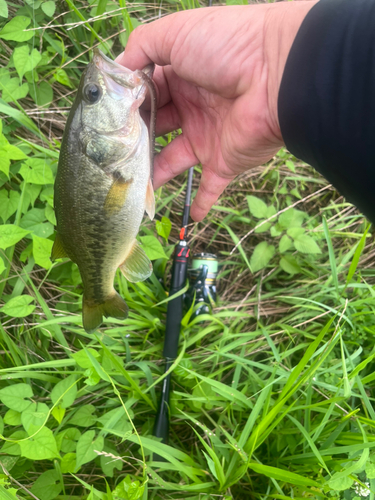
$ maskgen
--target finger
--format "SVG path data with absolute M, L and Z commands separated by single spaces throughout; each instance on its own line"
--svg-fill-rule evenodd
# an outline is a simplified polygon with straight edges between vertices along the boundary
M 150 63 L 154 63 L 160 66 L 168 65 L 171 61 L 171 52 L 174 42 L 185 22 L 187 10 L 178 16 L 175 14 L 168 15 L 149 24 L 145 24 L 137 27 L 130 35 L 125 51 L 116 58 L 116 62 L 132 70 L 143 68 Z
M 151 23 L 138 26 L 130 35 L 125 51 L 115 60 L 119 63 L 132 70 L 140 69 L 151 63 L 161 66 L 171 65 L 173 57 L 185 59 L 185 57 L 178 54 L 180 46 L 189 35 L 193 29 L 202 30 L 198 25 L 204 17 L 223 12 L 221 7 L 211 7 L 192 10 L 183 11 L 168 15 Z M 190 54 L 196 66 L 196 59 L 195 55 L 202 55 L 202 47 L 200 43 L 194 39 L 194 54 Z
M 235 176 L 228 178 L 224 178 L 219 176 L 212 170 L 207 167 L 202 169 L 202 175 L 199 187 L 196 195 L 191 206 L 191 216 L 194 221 L 199 222 L 206 216 L 211 208 L 216 202 L 224 190 L 233 179 Z
M 180 119 L 176 108 L 173 103 L 170 103 L 165 106 L 159 109 L 157 114 L 156 129 L 156 136 L 163 135 L 174 131 L 182 127 L 181 126 Z
M 154 170 L 154 189 L 158 189 L 162 185 L 168 181 L 189 168 L 198 164 L 199 160 L 194 153 L 189 142 L 182 133 L 176 138 L 172 142 L 162 149 L 161 153 L 155 157 Z

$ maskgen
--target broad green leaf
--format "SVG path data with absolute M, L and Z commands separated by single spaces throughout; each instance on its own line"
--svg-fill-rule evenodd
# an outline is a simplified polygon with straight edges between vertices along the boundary
M 10 455 L 19 457 L 21 454 L 21 449 L 19 444 L 17 441 L 27 438 L 27 433 L 23 430 L 18 430 L 20 431 L 16 431 L 9 436 L 8 435 L 8 439 L 11 441 L 6 441 L 2 447 L 0 452 Z
M 54 407 L 51 413 L 58 423 L 61 424 L 62 421 L 65 415 L 66 410 L 59 405 Z
M 298 238 L 305 234 L 305 229 L 301 227 L 292 227 L 287 230 L 287 235 L 294 239 L 297 238 Z
M 292 242 L 288 236 L 287 235 L 283 235 L 279 243 L 279 251 L 282 253 L 286 252 L 288 250 L 292 247 Z
M 123 436 L 132 431 L 132 427 L 127 416 L 123 407 L 122 406 L 107 412 L 101 417 L 97 420 L 103 425 L 103 429 L 105 433 L 113 431 L 119 435 Z
M 250 213 L 256 218 L 260 219 L 264 219 L 268 218 L 268 208 L 265 202 L 258 198 L 250 195 L 246 197 L 247 199 L 248 204 Z M 272 215 L 274 214 L 269 214 Z
M 38 402 L 40 403 L 32 403 L 27 409 L 22 412 L 21 417 L 21 421 L 23 426 L 26 431 L 30 434 L 29 430 L 31 427 L 35 429 L 35 428 L 39 428 L 43 426 L 46 422 L 49 412 L 49 408 L 46 404 Z
M 23 31 L 30 25 L 31 19 L 27 17 L 23 16 L 15 16 L 12 20 L 8 22 L 0 32 L 0 38 L 7 40 L 16 41 L 21 42 L 29 40 L 34 36 L 34 31 Z
M 36 200 L 37 199 L 41 189 L 41 186 L 36 184 L 29 184 L 28 183 L 26 187 L 24 187 L 24 181 L 21 185 L 21 189 L 24 190 L 24 198 L 22 208 L 22 213 L 24 213 L 28 212 L 29 206 L 34 206 L 34 204 Z
M 60 466 L 61 468 L 61 472 L 64 474 L 70 473 L 74 473 L 77 469 L 76 464 L 76 454 L 74 453 L 68 453 L 63 456 Z
M 294 245 L 297 250 L 303 253 L 310 254 L 319 254 L 322 252 L 321 251 L 315 240 L 311 237 L 305 234 L 300 236 L 294 240 Z
M 73 374 L 58 382 L 55 386 L 51 392 L 50 396 L 53 403 L 58 404 L 63 408 L 67 408 L 73 404 L 75 399 L 77 395 L 77 383 L 76 385 L 77 376 Z
M 129 500 L 137 500 L 141 498 L 143 494 L 144 490 L 144 484 L 141 484 L 140 481 L 133 481 L 128 475 L 125 479 L 118 484 L 113 492 L 114 498 L 119 498 Z
M 41 7 L 43 11 L 48 17 L 52 17 L 54 14 L 56 6 L 55 2 L 51 0 L 47 1 L 42 3 Z
M 9 143 L 5 145 L 4 150 L 5 153 L 9 159 L 13 160 L 17 160 L 26 159 L 27 157 L 22 150 L 17 147 Z
M 0 399 L 4 405 L 13 410 L 19 412 L 26 410 L 32 403 L 32 402 L 25 398 L 33 398 L 33 393 L 32 388 L 28 384 L 22 383 L 18 384 L 13 384 L 0 390 Z
M 0 309 L 1 312 L 8 315 L 13 317 L 22 318 L 32 314 L 36 307 L 34 304 L 30 304 L 34 301 L 34 297 L 27 295 L 17 296 L 12 298 L 2 307 Z
M 16 101 L 25 97 L 29 91 L 29 85 L 25 82 L 21 84 L 20 79 L 17 77 L 11 78 L 9 72 L 5 73 L 2 73 L 0 77 L 0 89 L 2 92 L 2 99 L 6 102 L 12 102 Z M 15 112 L 18 111 L 13 108 Z
M 255 247 L 252 255 L 250 259 L 250 265 L 254 273 L 262 269 L 267 266 L 267 265 L 275 254 L 275 247 L 272 245 L 270 245 L 266 242 L 261 242 Z
M 42 238 L 34 234 L 33 237 L 33 256 L 35 260 L 36 264 L 48 270 L 51 266 L 52 262 L 50 258 L 53 245 L 53 241 L 48 239 Z
M 53 208 L 49 205 L 47 205 L 45 209 L 45 216 L 48 221 L 54 226 L 58 225 L 57 224 L 55 213 Z
M 299 273 L 301 270 L 300 266 L 299 266 L 295 257 L 291 255 L 284 255 L 280 260 L 280 267 L 286 272 L 292 275 Z
M 9 409 L 5 414 L 4 417 L 4 423 L 11 426 L 17 426 L 21 425 L 21 413 L 17 411 Z
M 53 184 L 54 181 L 52 172 L 50 167 L 45 160 L 37 158 L 30 158 L 23 163 L 19 172 L 27 183 L 38 184 L 44 185 L 47 184 Z
M 20 457 L 18 456 L 2 455 L 1 460 L 1 462 L 9 473 L 18 461 Z
M 87 354 L 85 350 L 81 350 L 76 352 L 71 355 L 72 357 L 81 368 L 89 368 L 93 365 Z M 96 350 L 91 348 L 87 348 L 86 350 L 93 356 L 98 359 L 100 355 Z
M 8 8 L 6 0 L 0 0 L 0 17 L 8 18 Z
M 42 500 L 53 500 L 60 493 L 62 489 L 62 485 L 60 481 L 60 476 L 56 470 L 47 470 L 40 475 L 32 486 L 31 491 L 34 495 Z
M 67 429 L 61 433 L 57 435 L 56 439 L 59 449 L 65 453 L 75 452 L 78 441 L 82 433 L 77 429 L 72 427 Z
M 42 57 L 39 51 L 35 48 L 29 53 L 29 45 L 21 45 L 23 46 L 16 47 L 13 53 L 13 59 L 16 70 L 21 81 L 23 76 L 27 71 L 32 71 L 37 65 L 40 61 Z
M 0 274 L 4 271 L 6 267 L 4 261 L 2 257 L 0 257 Z
M 114 470 L 116 469 L 119 471 L 123 470 L 122 469 L 124 464 L 122 460 L 118 459 L 117 460 L 112 457 L 107 457 L 103 455 L 101 455 L 100 460 L 100 465 L 104 474 L 108 477 L 113 477 L 114 475 Z M 105 447 L 104 451 L 111 453 L 116 456 L 117 454 L 116 450 Z
M 45 213 L 44 209 L 34 208 L 26 213 L 21 219 L 20 224 L 21 227 L 42 238 L 46 238 L 54 233 L 54 228 L 52 224 L 45 221 Z
M 4 225 L 0 226 L 0 249 L 5 249 L 14 245 L 20 241 L 24 237 L 30 232 L 17 226 L 8 224 L 9 225 Z
M 306 215 L 304 212 L 297 210 L 293 208 L 291 208 L 281 214 L 280 215 L 278 219 L 279 224 L 281 225 L 283 229 L 287 229 L 293 227 L 299 227 L 302 225 L 303 221 L 306 217 Z
M 98 456 L 94 450 L 98 451 L 102 451 L 104 444 L 104 439 L 101 435 L 95 440 L 95 430 L 90 430 L 83 434 L 80 438 L 77 444 L 77 448 L 76 452 L 77 456 L 77 468 L 84 464 L 93 460 Z
M 0 171 L 2 172 L 9 178 L 10 161 L 4 153 L 3 155 L 3 151 L 0 151 Z
M 260 227 L 255 228 L 254 233 L 258 234 L 266 232 L 272 227 L 272 223 L 270 222 L 265 222 L 258 226 Z M 260 223 L 262 222 L 261 220 Z
M 0 192 L 0 215 L 4 223 L 15 213 L 18 207 L 20 196 L 19 192 L 11 190 L 9 191 L 6 189 L 2 189 Z
M 44 107 L 50 104 L 53 100 L 53 90 L 51 85 L 44 81 L 40 81 L 34 85 L 30 85 L 29 92 L 32 98 L 39 107 Z
M 21 455 L 32 460 L 45 460 L 57 458 L 60 458 L 57 448 L 55 437 L 49 428 L 45 427 L 39 430 L 36 427 L 37 434 L 33 435 L 33 426 L 30 426 L 29 430 L 30 438 L 24 441 L 20 441 Z
M 156 228 L 158 235 L 168 240 L 168 239 L 172 226 L 170 219 L 167 217 L 163 216 L 161 220 L 161 221 L 156 220 Z
M 67 86 L 71 88 L 73 88 L 73 86 L 67 74 L 64 69 L 59 68 L 55 70 L 54 76 L 55 80 L 61 84 Z
M 341 491 L 349 489 L 352 485 L 354 481 L 355 480 L 351 478 L 346 476 L 347 477 L 343 477 L 336 479 L 332 478 L 328 483 L 329 486 L 332 490 Z
M 143 245 L 142 247 L 145 252 L 147 256 L 150 260 L 155 260 L 159 258 L 167 258 L 167 257 L 161 244 L 157 238 L 151 235 L 147 235 L 149 236 L 144 236 L 140 238 Z
M 371 462 L 367 462 L 365 470 L 367 478 L 370 479 L 375 479 L 375 464 Z
M 84 382 L 86 385 L 93 386 L 97 385 L 100 382 L 101 378 L 97 372 L 94 367 L 91 366 L 90 368 L 86 369 L 84 373 L 85 377 L 87 377 Z
M 18 500 L 17 494 L 16 496 L 17 491 L 15 488 L 5 489 L 5 487 L 4 486 L 0 484 L 0 496 L 1 500 Z
M 283 231 L 281 230 L 278 224 L 275 224 L 274 226 L 273 224 L 270 230 L 270 233 L 272 237 L 277 237 L 281 235 Z
M 94 415 L 95 411 L 95 406 L 91 405 L 85 405 L 80 408 L 77 411 L 69 420 L 69 424 L 72 425 L 84 427 L 89 427 L 95 424 L 97 417 Z
M 42 201 L 46 201 L 51 208 L 55 207 L 54 206 L 54 188 L 51 186 L 47 186 L 49 187 L 44 188 L 40 194 L 40 200 Z

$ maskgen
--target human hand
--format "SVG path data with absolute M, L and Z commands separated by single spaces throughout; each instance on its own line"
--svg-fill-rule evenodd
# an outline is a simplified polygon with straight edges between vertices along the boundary
M 249 6 L 215 7 L 185 11 L 170 15 L 147 25 L 140 26 L 130 35 L 126 51 L 117 58 L 117 62 L 133 70 L 142 68 L 151 62 L 157 64 L 154 79 L 158 94 L 158 112 L 156 128 L 157 136 L 181 128 L 182 132 L 156 156 L 154 168 L 154 185 L 155 189 L 185 170 L 198 163 L 202 163 L 202 175 L 199 188 L 191 208 L 191 217 L 197 221 L 202 220 L 228 184 L 240 173 L 264 163 L 273 157 L 283 143 L 277 116 L 277 97 L 282 74 L 290 48 L 301 23 L 315 1 L 301 1 Z

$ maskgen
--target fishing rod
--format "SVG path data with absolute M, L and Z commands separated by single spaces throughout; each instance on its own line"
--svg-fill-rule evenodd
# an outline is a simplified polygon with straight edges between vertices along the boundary
M 188 177 L 182 223 L 179 235 L 179 241 L 175 247 L 169 296 L 176 294 L 182 290 L 186 283 L 187 276 L 188 260 L 190 250 L 187 240 L 187 227 L 189 218 L 193 175 L 194 167 L 190 167 Z M 163 356 L 165 359 L 165 373 L 168 371 L 177 356 L 182 317 L 183 315 L 183 293 L 168 302 L 166 326 Z M 154 435 L 162 439 L 163 444 L 168 442 L 169 428 L 169 404 L 170 394 L 171 372 L 163 379 L 163 383 L 159 406 L 154 425 Z
M 194 254 L 190 267 L 188 267 L 188 262 L 190 250 L 187 240 L 187 227 L 189 219 L 192 184 L 194 167 L 189 169 L 182 223 L 179 235 L 179 240 L 175 248 L 173 260 L 171 283 L 169 294 L 171 298 L 185 287 L 187 278 L 189 278 L 189 288 L 185 294 L 181 293 L 168 302 L 165 337 L 163 355 L 165 359 L 165 374 L 169 370 L 177 356 L 184 305 L 189 309 L 194 302 L 195 306 L 191 319 L 202 314 L 210 314 L 216 301 L 216 280 L 219 265 L 216 255 L 208 253 L 200 253 Z M 162 439 L 162 443 L 168 443 L 169 429 L 169 404 L 171 385 L 171 372 L 163 380 L 162 388 L 158 410 L 155 421 L 153 435 Z M 156 455 L 153 459 L 157 461 L 163 460 L 160 456 Z

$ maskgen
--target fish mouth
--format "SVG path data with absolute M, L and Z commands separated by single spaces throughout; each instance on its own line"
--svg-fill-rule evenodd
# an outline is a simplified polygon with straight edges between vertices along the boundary
M 116 83 L 122 87 L 125 87 L 130 89 L 134 89 L 142 85 L 143 83 L 142 73 L 138 70 L 134 71 L 134 72 L 110 59 L 100 50 L 100 49 L 96 48 L 94 50 L 93 62 L 98 70 L 101 72 L 107 84 L 108 79 L 112 79 Z

